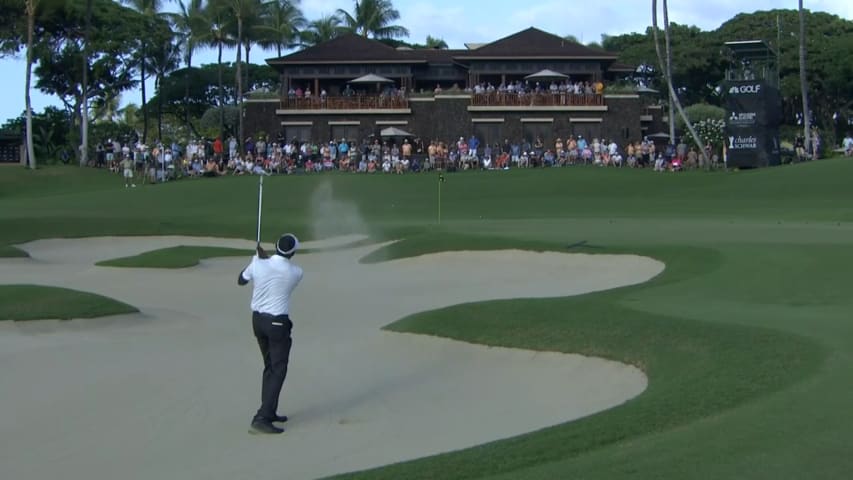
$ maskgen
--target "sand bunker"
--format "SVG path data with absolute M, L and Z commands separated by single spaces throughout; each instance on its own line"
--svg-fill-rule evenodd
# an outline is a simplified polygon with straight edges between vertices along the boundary
M 179 478 L 188 479 L 314 478 L 459 449 L 561 423 L 619 405 L 645 390 L 646 378 L 638 369 L 618 363 L 580 356 L 486 347 L 424 336 L 383 332 L 380 327 L 411 313 L 476 300 L 574 295 L 646 281 L 664 270 L 661 263 L 644 257 L 521 252 L 517 251 L 444 253 L 362 266 L 357 260 L 377 247 L 364 247 L 295 256 L 307 273 L 293 304 L 294 340 L 290 372 L 283 391 L 280 410 L 291 417 L 285 435 L 256 437 L 246 432 L 259 400 L 261 360 L 252 334 L 248 308 L 250 289 L 237 287 L 235 278 L 248 259 L 217 259 L 183 270 L 125 269 L 94 267 L 96 261 L 182 244 L 251 247 L 251 242 L 180 237 L 39 240 L 23 246 L 32 259 L 0 259 L 0 282 L 55 285 L 99 293 L 139 307 L 142 314 L 76 321 L 0 322 L 0 391 L 4 392 L 0 417 L 0 461 L 5 477 L 18 480 L 56 478 L 71 480 Z M 332 240 L 326 245 L 350 243 L 358 238 Z

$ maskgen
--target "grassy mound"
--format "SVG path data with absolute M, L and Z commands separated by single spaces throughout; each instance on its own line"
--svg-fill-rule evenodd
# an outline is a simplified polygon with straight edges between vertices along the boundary
M 33 285 L 0 285 L 0 320 L 10 320 L 23 321 L 27 320 L 91 318 L 113 315 L 139 312 L 134 307 L 100 295 L 64 288 Z
M 97 263 L 98 266 L 133 268 L 164 268 L 168 269 L 192 267 L 199 264 L 201 260 L 209 258 L 238 256 L 243 257 L 250 257 L 254 252 L 250 250 L 220 247 L 198 246 L 178 246 L 154 250 L 137 255 L 102 261 Z

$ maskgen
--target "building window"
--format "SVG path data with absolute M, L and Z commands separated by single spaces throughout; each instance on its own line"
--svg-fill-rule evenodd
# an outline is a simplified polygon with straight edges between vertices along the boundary
M 502 129 L 503 123 L 494 123 L 473 123 L 473 132 L 482 145 L 489 144 L 500 143 L 503 141 L 502 136 Z
M 303 126 L 285 126 L 284 129 L 285 139 L 289 142 L 295 139 L 300 142 L 305 142 L 311 140 L 311 131 L 312 127 L 308 125 Z
M 331 139 L 338 141 L 345 139 L 351 142 L 357 141 L 359 138 L 359 126 L 355 125 L 331 125 Z
M 552 136 L 553 124 L 550 122 L 527 122 L 523 124 L 523 138 L 532 143 L 538 138 L 540 138 L 544 141 L 550 141 Z
M 571 123 L 571 134 L 575 136 L 575 137 L 582 136 L 591 141 L 593 138 L 601 138 L 601 123 Z

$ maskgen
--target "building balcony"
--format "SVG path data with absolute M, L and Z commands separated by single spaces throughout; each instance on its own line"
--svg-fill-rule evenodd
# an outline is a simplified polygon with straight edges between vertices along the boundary
M 385 95 L 357 95 L 355 96 L 329 96 L 323 97 L 315 96 L 307 98 L 293 97 L 286 97 L 281 99 L 280 109 L 277 110 L 277 114 L 286 114 L 290 115 L 299 114 L 305 115 L 318 114 L 354 114 L 375 113 L 380 114 L 395 113 L 406 114 L 411 113 L 408 97 L 396 95 L 389 96 Z
M 474 111 L 501 110 L 519 110 L 534 111 L 538 110 L 559 111 L 607 111 L 604 95 L 598 94 L 547 93 L 530 93 L 520 94 L 512 93 L 490 92 L 492 93 L 472 94 L 471 105 L 467 110 Z

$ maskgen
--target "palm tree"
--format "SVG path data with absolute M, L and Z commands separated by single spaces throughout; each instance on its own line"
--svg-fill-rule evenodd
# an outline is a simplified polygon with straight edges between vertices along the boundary
M 184 60 L 186 64 L 185 87 L 185 103 L 189 96 L 189 80 L 193 54 L 203 43 L 210 41 L 211 30 L 205 15 L 204 0 L 190 0 L 186 5 L 183 0 L 179 0 L 180 13 L 170 15 L 171 20 L 179 34 L 183 49 Z M 188 129 L 190 128 L 189 109 L 185 111 L 185 122 Z
M 88 95 L 89 48 L 90 49 L 89 41 L 91 29 L 92 8 L 93 10 L 92 0 L 86 0 L 85 6 L 84 29 L 84 40 L 82 60 L 82 98 L 83 100 L 81 120 L 81 134 L 80 165 L 85 165 L 88 161 L 88 120 L 89 116 Z
M 337 10 L 347 28 L 352 32 L 365 37 L 371 36 L 378 39 L 394 39 L 404 37 L 408 37 L 409 33 L 406 28 L 398 25 L 391 25 L 392 22 L 400 18 L 399 10 L 394 9 L 391 0 L 356 0 L 354 15 L 342 9 Z
M 696 145 L 703 145 L 701 140 L 685 112 L 678 98 L 672 85 L 672 80 L 671 73 L 662 55 L 658 37 L 657 4 L 657 0 L 652 0 L 652 28 L 655 48 L 659 65 L 664 74 L 665 82 L 667 86 L 671 101 L 676 107 L 692 137 Z M 710 161 L 704 148 L 699 148 L 700 151 L 704 158 L 706 165 L 710 165 Z M 667 0 L 663 0 L 664 17 L 668 20 L 668 9 Z M 664 30 L 665 35 L 669 36 L 669 24 L 665 21 Z
M 243 22 L 242 43 L 245 54 L 245 62 L 246 66 L 241 91 L 250 88 L 249 74 L 250 70 L 250 54 L 252 45 L 260 42 L 264 34 L 260 28 L 267 22 L 267 11 L 266 6 L 262 0 L 245 0 L 245 13 L 243 17 Z
M 808 94 L 808 90 L 806 66 L 806 42 L 805 15 L 803 7 L 803 0 L 799 0 L 799 25 L 800 29 L 799 38 L 799 62 L 802 102 L 803 102 L 804 136 L 804 144 L 806 153 L 811 152 L 811 124 Z
M 325 15 L 318 19 L 308 23 L 306 27 L 299 35 L 300 41 L 298 46 L 307 47 L 319 44 L 335 38 L 342 33 L 341 20 L 337 15 Z
M 163 96 L 160 90 L 163 79 L 167 74 L 177 68 L 180 62 L 180 45 L 174 42 L 169 41 L 158 45 L 149 60 L 150 62 L 149 69 L 155 73 L 155 89 L 157 93 L 157 116 L 158 140 L 162 142 L 162 100 Z
M 283 49 L 292 48 L 297 45 L 299 33 L 306 25 L 306 21 L 298 6 L 299 0 L 269 0 L 264 4 L 265 10 L 265 22 L 257 27 L 259 35 L 259 43 L 264 49 L 276 48 L 277 56 L 281 58 Z
M 96 99 L 92 106 L 94 122 L 97 123 L 106 123 L 115 122 L 119 117 L 120 96 L 113 96 Z
M 443 39 L 439 38 L 435 38 L 429 35 L 427 35 L 425 43 L 425 48 L 430 49 L 448 49 L 448 45 Z
M 33 41 L 35 18 L 36 12 L 40 4 L 40 0 L 26 0 L 25 5 L 27 16 L 27 42 L 25 96 L 26 118 L 26 133 L 27 153 L 31 170 L 36 168 L 36 159 L 34 151 L 34 147 L 32 131 L 32 121 L 31 86 L 33 55 Z
M 665 49 L 666 75 L 671 83 L 672 75 L 672 62 L 671 43 L 669 31 L 668 8 L 667 0 L 663 0 L 664 33 L 665 39 Z M 668 114 L 669 126 L 670 142 L 675 143 L 675 113 L 672 108 L 674 101 L 673 95 L 671 92 L 669 102 L 669 116 Z
M 260 22 L 261 8 L 262 4 L 260 0 L 223 0 L 223 5 L 228 13 L 236 20 L 236 36 L 235 40 L 236 50 L 236 84 L 237 88 L 236 97 L 236 102 L 240 112 L 242 112 L 243 83 L 242 72 L 242 49 L 246 49 L 248 61 L 248 53 L 252 42 L 251 29 Z M 242 150 L 243 138 L 243 128 L 242 113 L 238 117 L 238 145 Z
M 147 140 L 148 119 L 145 105 L 147 99 L 145 81 L 147 76 L 146 71 L 147 50 L 149 46 L 147 40 L 144 36 L 140 40 L 141 42 L 140 57 L 140 73 L 142 101 L 143 119 L 144 117 L 142 141 L 144 144 Z M 163 0 L 120 0 L 125 4 L 143 14 L 149 24 L 156 17 L 160 15 L 163 5 Z
M 230 43 L 227 31 L 228 13 L 227 7 L 222 0 L 209 2 L 204 11 L 204 16 L 208 22 L 210 34 L 207 38 L 207 44 L 217 47 L 218 53 L 217 61 L 218 79 L 218 99 L 220 115 L 220 135 L 224 134 L 224 125 L 225 121 L 224 114 L 224 97 L 222 59 L 223 47 Z

